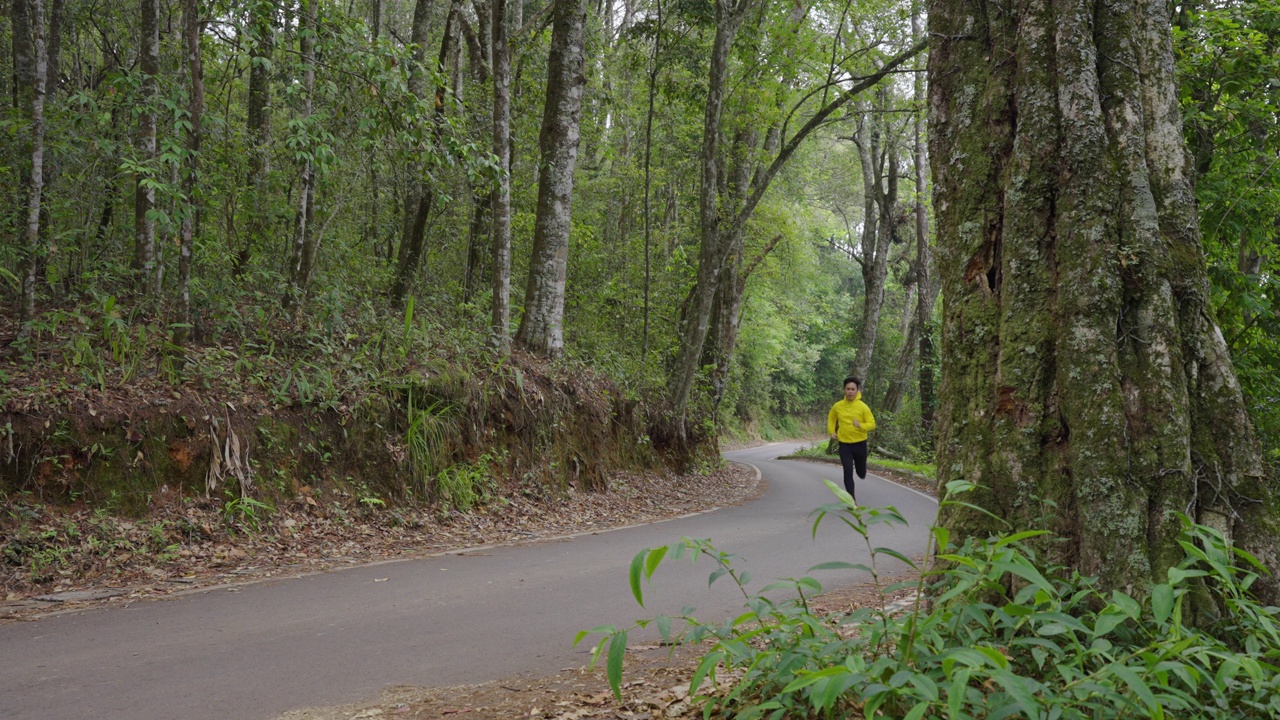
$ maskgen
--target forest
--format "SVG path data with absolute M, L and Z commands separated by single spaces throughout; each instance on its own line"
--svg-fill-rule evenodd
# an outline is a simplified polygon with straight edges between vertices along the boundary
M 9 12 L 8 126 L 4 260 L 10 364 L 6 403 L 49 403 L 62 392 L 186 384 L 205 392 L 226 379 L 288 405 L 331 410 L 438 363 L 446 377 L 502 368 L 509 348 L 599 377 L 643 406 L 646 427 L 695 447 L 726 427 L 746 434 L 818 413 L 845 373 L 865 375 L 884 412 L 902 415 L 885 447 L 920 456 L 927 452 L 936 362 L 924 154 L 922 33 L 909 8 L 799 7 L 782 16 L 768 3 L 745 3 L 723 18 L 711 6 L 494 6 L 466 3 L 264 4 L 17 4 Z
M 499 496 L 605 489 L 612 473 L 636 468 L 703 471 L 718 464 L 720 441 L 813 436 L 846 375 L 859 377 L 878 422 L 871 453 L 932 468 L 939 491 L 965 482 L 973 500 L 942 508 L 952 539 L 1045 526 L 1069 540 L 1049 554 L 1108 588 L 1155 585 L 1179 560 L 1184 518 L 1219 532 L 1270 569 L 1280 568 L 1280 166 L 1280 4 L 1275 0 L 1211 0 L 1175 3 L 970 2 L 959 0 L 9 0 L 0 13 L 0 294 L 0 494 L 12 524 L 63 505 L 143 518 L 181 497 L 199 498 L 241 530 L 298 498 L 356 512 L 425 504 L 464 512 Z M 31 568 L 37 545 L 9 545 L 4 558 L 36 586 L 53 578 Z M 1266 577 L 1253 589 L 1274 600 L 1280 585 Z

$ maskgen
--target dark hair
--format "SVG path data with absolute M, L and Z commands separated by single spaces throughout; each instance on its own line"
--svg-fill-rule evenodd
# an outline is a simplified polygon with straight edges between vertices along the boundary
M 850 376 L 845 378 L 842 384 L 842 388 L 846 386 L 851 382 L 855 384 L 860 390 L 862 383 L 861 379 L 853 376 Z

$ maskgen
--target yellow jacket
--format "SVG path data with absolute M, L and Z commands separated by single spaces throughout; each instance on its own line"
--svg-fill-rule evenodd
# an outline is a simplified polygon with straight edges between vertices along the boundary
M 860 391 L 854 401 L 842 399 L 834 404 L 828 414 L 828 435 L 836 433 L 838 427 L 838 440 L 843 443 L 854 443 L 866 440 L 869 432 L 875 429 L 876 425 L 874 417 L 868 406 L 862 400 Z M 853 422 L 855 419 L 861 424 L 861 428 L 856 427 Z

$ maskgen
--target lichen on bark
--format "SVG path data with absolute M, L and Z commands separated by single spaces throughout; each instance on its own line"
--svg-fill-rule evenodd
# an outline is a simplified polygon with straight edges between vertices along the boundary
M 1277 565 L 1276 509 L 1224 343 L 1214 321 L 1176 101 L 1168 7 L 1152 0 L 1022 0 L 1010 3 L 934 0 L 929 9 L 931 148 L 943 303 L 942 368 L 938 430 L 940 484 L 959 478 L 982 484 L 975 500 L 1019 528 L 1046 524 L 1068 538 L 1059 558 L 1110 586 L 1141 592 L 1179 558 L 1177 512 L 1219 527 L 1274 569 Z M 977 513 L 949 509 L 943 521 L 962 534 L 997 529 Z

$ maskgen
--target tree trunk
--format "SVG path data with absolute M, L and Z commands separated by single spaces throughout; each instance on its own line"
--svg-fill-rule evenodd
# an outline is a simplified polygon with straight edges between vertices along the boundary
M 718 137 L 729 50 L 749 0 L 738 0 L 737 9 L 723 9 L 717 4 L 717 31 L 712 50 L 701 162 L 702 184 L 700 191 L 700 240 L 699 267 L 691 297 L 690 312 L 682 321 L 682 343 L 668 383 L 668 394 L 679 434 L 683 438 L 687 406 L 707 335 L 721 267 L 736 238 L 740 237 L 759 202 L 780 170 L 809 135 L 860 93 L 877 84 L 887 75 L 927 47 L 927 41 L 920 41 L 904 52 L 888 60 L 876 73 L 862 78 L 821 107 L 784 143 L 780 134 L 776 141 L 779 148 L 769 164 L 752 177 L 749 195 L 722 228 L 717 205 L 718 179 Z M 739 13 L 738 19 L 730 23 L 725 20 L 734 13 Z
M 650 341 L 651 243 L 651 183 L 652 130 L 655 108 L 656 82 L 660 67 L 659 63 L 663 28 L 663 7 L 662 0 L 656 0 L 655 6 L 656 16 L 654 43 L 650 56 L 647 77 L 647 106 L 644 143 L 644 194 L 643 203 L 644 261 L 642 338 L 641 361 L 647 357 Z
M 410 33 L 411 62 L 407 70 L 407 86 L 410 93 L 419 100 L 425 99 L 426 89 L 426 52 L 432 0 L 416 0 Z M 401 240 L 396 257 L 397 268 L 403 263 L 409 240 L 413 233 L 413 225 L 416 221 L 422 196 L 422 182 L 423 168 L 421 162 L 413 160 L 410 164 L 410 183 L 405 197 Z M 398 303 L 403 291 L 399 287 L 392 287 L 392 298 Z
M 247 225 L 246 243 L 235 260 L 233 272 L 238 275 L 244 271 L 255 249 L 264 246 L 266 241 L 270 164 L 271 113 L 271 64 L 274 50 L 275 9 L 272 0 L 251 0 L 249 9 L 250 77 L 247 105 L 247 128 L 250 141 L 250 164 L 251 208 Z
M 309 155 L 302 163 L 299 181 L 299 205 L 295 222 L 295 230 L 289 269 L 290 275 L 290 287 L 285 295 L 284 303 L 287 308 L 294 302 L 300 302 L 310 281 L 315 253 L 314 205 L 316 174 L 315 162 L 311 155 L 316 149 L 309 142 L 305 147 Z M 315 36 L 318 27 L 316 4 L 317 0 L 300 0 L 299 37 L 299 50 L 303 67 L 303 88 L 304 96 L 301 120 L 309 137 L 314 133 L 308 123 L 312 115 L 315 78 Z
M 382 228 L 380 215 L 381 203 L 380 193 L 381 185 L 378 169 L 380 160 L 376 145 L 370 148 L 367 158 L 370 193 L 367 215 L 366 239 L 372 247 L 375 257 L 380 256 L 381 248 Z M 372 19 L 372 29 L 371 50 L 377 52 L 381 33 L 382 11 L 382 0 L 375 0 L 371 11 Z M 388 249 L 387 260 L 392 259 Z
M 926 103 L 923 68 L 917 57 L 913 83 L 913 96 L 917 110 L 914 114 L 913 165 L 915 180 L 915 215 L 917 250 L 917 301 L 915 321 L 918 327 L 918 347 L 917 362 L 921 428 L 926 438 L 931 438 L 934 421 L 933 367 L 935 363 L 932 338 L 933 330 L 932 318 L 939 287 L 934 278 L 933 257 L 929 235 L 928 214 L 925 202 L 928 190 L 925 124 Z M 912 38 L 917 42 L 924 36 L 921 26 L 922 0 L 914 0 L 912 7 Z
M 716 0 L 716 28 L 709 64 L 708 92 L 704 116 L 703 142 L 700 160 L 701 168 L 701 184 L 699 196 L 700 232 L 699 264 L 694 289 L 694 303 L 683 324 L 681 343 L 671 377 L 669 391 L 679 433 L 683 438 L 685 426 L 685 413 L 708 331 L 722 263 L 720 216 L 718 207 L 719 181 L 719 137 L 725 90 L 729 68 L 729 53 L 751 0 Z
M 26 225 L 24 235 L 24 261 L 22 277 L 23 298 L 20 318 L 22 325 L 20 334 L 26 335 L 29 321 L 34 320 L 37 277 L 36 270 L 44 250 L 40 237 L 41 204 L 43 189 L 44 129 L 44 107 L 46 76 L 46 55 L 43 18 L 43 0 L 28 0 L 23 9 L 28 14 L 31 60 L 31 85 L 27 94 L 30 99 L 30 168 L 27 179 Z
M 1274 571 L 1279 569 L 1280 522 L 1223 337 L 1214 321 L 1173 72 L 1168 4 L 1039 0 L 996 13 L 979 0 L 933 0 L 927 14 L 935 48 L 930 57 L 931 156 L 944 306 L 937 464 L 940 484 L 961 478 L 982 485 L 973 501 L 1023 529 L 1044 522 L 1068 540 L 1059 559 L 1108 587 L 1142 592 L 1180 558 L 1178 512 L 1220 530 Z M 953 506 L 942 517 L 955 537 L 992 530 L 989 519 Z M 1266 599 L 1276 598 L 1274 574 L 1255 585 Z
M 510 94 L 511 72 L 508 32 L 509 24 L 507 0 L 491 0 L 491 10 L 493 90 L 493 150 L 499 169 L 497 183 L 492 196 L 491 228 L 492 236 L 493 287 L 491 309 L 491 330 L 496 348 L 504 355 L 509 351 L 511 247 L 510 226 Z
M 518 343 L 529 351 L 548 357 L 558 356 L 563 350 L 563 318 L 568 245 L 571 226 L 571 205 L 574 173 L 580 137 L 581 102 L 585 83 L 585 0 L 560 0 L 553 11 L 553 28 L 547 75 L 547 94 L 540 137 L 541 167 L 533 246 L 523 316 L 517 336 Z
M 915 191 L 914 210 L 916 245 L 916 258 L 913 271 L 916 300 L 907 332 L 907 336 L 896 364 L 896 374 L 881 405 L 883 409 L 891 413 L 896 412 L 906 394 L 912 370 L 918 369 L 917 378 L 921 408 L 921 426 L 926 436 L 931 432 L 933 405 L 932 380 L 933 367 L 931 328 L 933 307 L 937 293 L 937 283 L 932 282 L 932 256 L 928 239 L 928 217 L 925 202 L 927 183 L 923 108 L 925 103 L 922 73 L 916 72 L 913 79 L 914 106 L 921 109 L 913 114 L 914 131 L 912 153 Z M 912 20 L 913 38 L 917 40 L 921 37 L 920 1 L 916 0 L 912 6 Z
M 34 23 L 32 17 L 32 0 L 11 0 L 10 16 L 12 35 L 12 93 L 11 98 L 14 108 L 21 109 L 25 112 L 30 108 L 30 96 L 35 85 L 35 73 L 36 55 L 33 40 L 33 27 L 40 23 Z
M 878 409 L 890 414 L 896 413 L 904 400 L 915 368 L 918 350 L 920 327 L 915 310 L 919 307 L 920 301 L 917 296 L 905 333 L 905 338 L 892 370 L 892 375 L 886 392 L 883 399 L 879 404 Z M 913 293 L 918 296 L 918 292 Z
M 470 302 L 479 288 L 486 270 L 486 254 L 483 249 L 485 244 L 484 240 L 490 237 L 487 226 L 488 216 L 493 204 L 492 191 L 486 193 L 475 187 L 472 193 L 472 215 L 469 227 L 466 262 L 463 286 L 463 302 Z
M 139 118 L 138 143 L 140 153 L 149 171 L 156 171 L 157 135 L 155 105 L 158 100 L 159 51 L 159 24 L 157 0 L 139 0 L 142 43 L 140 62 L 141 77 L 140 92 L 144 108 Z M 141 294 L 152 297 L 159 295 L 159 259 L 155 236 L 155 220 L 149 216 L 155 205 L 155 189 L 151 183 L 155 178 L 142 175 L 135 178 L 135 246 L 134 269 L 137 274 L 136 289 Z
M 49 26 L 46 51 L 47 59 L 45 78 L 46 103 L 53 99 L 56 94 L 60 84 L 61 72 L 61 43 L 65 18 L 65 7 L 64 0 L 52 0 L 49 13 Z
M 196 198 L 199 175 L 199 166 L 202 138 L 202 119 L 204 100 L 203 72 L 200 44 L 201 40 L 199 0 L 183 0 L 183 30 L 190 86 L 190 94 L 188 110 L 191 126 L 187 136 L 183 189 L 186 205 L 182 216 L 178 281 L 180 300 L 180 327 L 177 334 L 178 342 L 183 345 L 191 335 L 192 314 L 190 291 L 191 266 L 199 203 Z
M 401 243 L 396 277 L 391 292 L 393 302 L 400 303 L 418 269 L 424 247 L 427 221 L 434 208 L 437 193 L 424 169 L 419 165 L 417 170 L 416 187 L 406 204 L 406 231 Z M 439 124 L 443 119 L 446 103 L 446 96 L 449 91 L 447 67 L 457 41 L 458 31 L 458 16 L 461 10 L 461 0 L 453 0 L 446 22 L 436 66 L 439 79 L 435 94 L 434 110 L 430 122 L 430 142 L 439 142 Z M 425 44 L 427 23 L 415 11 L 414 28 L 415 33 L 421 30 Z M 412 87 L 415 96 L 421 97 L 425 90 L 425 74 L 418 71 L 418 85 Z M 415 49 L 415 58 L 420 53 Z M 420 0 L 419 7 L 425 2 Z
M 709 342 L 704 345 L 703 365 L 710 367 L 711 412 L 713 420 L 718 419 L 720 405 L 726 390 L 741 318 L 741 306 L 746 279 L 742 272 L 745 247 L 745 232 L 720 239 L 729 246 L 721 264 L 708 333 Z M 760 134 L 749 121 L 734 132 L 728 157 L 724 159 L 718 203 L 730 214 L 740 208 L 750 190 L 750 183 L 760 142 Z
M 713 310 L 712 335 L 714 342 L 714 350 L 711 357 L 712 417 L 718 422 L 721 404 L 726 392 L 742 316 L 742 308 L 747 282 L 754 271 L 782 239 L 782 234 L 773 238 L 763 247 L 752 261 L 744 266 L 741 242 L 721 269 L 722 276 Z
M 880 106 L 874 114 L 866 113 L 858 131 L 858 142 L 864 185 L 864 229 L 859 260 L 863 279 L 864 299 L 860 332 L 855 360 L 850 372 L 865 384 L 874 352 L 887 277 L 890 246 L 896 231 L 895 209 L 898 191 L 898 156 L 897 139 L 891 131 L 887 102 L 887 93 L 882 89 L 879 94 Z M 867 124 L 872 126 L 870 137 L 866 136 Z

